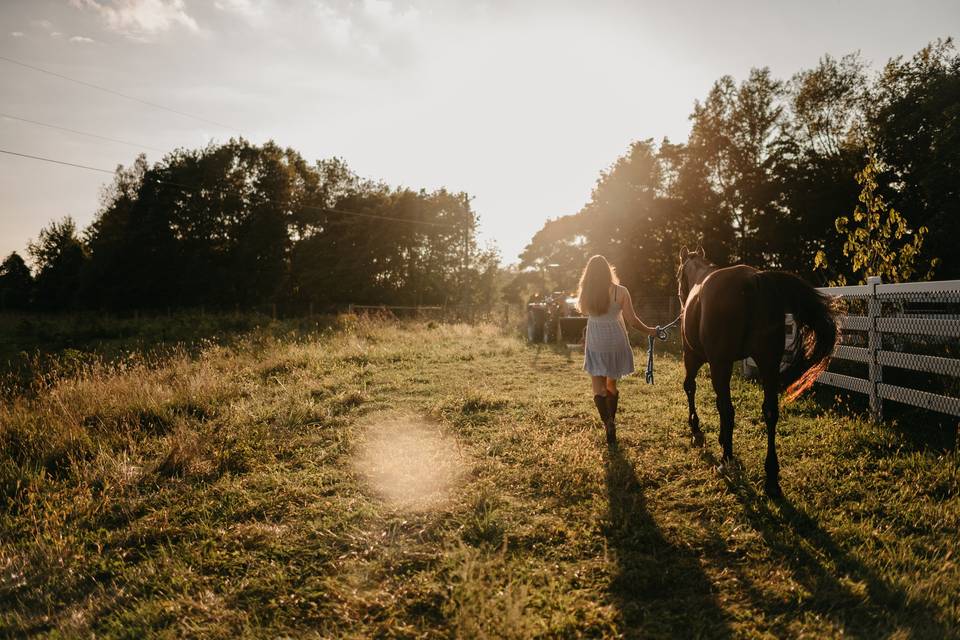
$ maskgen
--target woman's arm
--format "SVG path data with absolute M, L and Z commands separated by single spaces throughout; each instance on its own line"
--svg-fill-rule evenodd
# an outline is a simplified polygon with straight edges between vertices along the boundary
M 620 286 L 621 293 L 620 300 L 621 307 L 625 321 L 632 326 L 643 332 L 647 335 L 652 336 L 656 335 L 656 329 L 645 324 L 638 318 L 632 305 L 632 299 L 626 287 Z

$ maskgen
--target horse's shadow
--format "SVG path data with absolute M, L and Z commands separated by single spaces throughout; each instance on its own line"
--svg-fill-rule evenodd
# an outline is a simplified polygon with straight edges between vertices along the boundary
M 712 586 L 694 553 L 673 544 L 664 537 L 646 505 L 642 487 L 632 464 L 618 447 L 611 447 L 606 457 L 606 480 L 609 512 L 604 532 L 617 565 L 617 572 L 610 585 L 611 598 L 618 611 L 624 637 L 728 638 L 733 634 L 713 592 Z
M 842 627 L 844 636 L 863 638 L 887 637 L 899 628 L 910 628 L 913 637 L 948 637 L 952 632 L 937 620 L 937 611 L 921 603 L 911 601 L 903 589 L 885 580 L 873 569 L 846 550 L 812 517 L 786 497 L 769 498 L 758 491 L 738 466 L 732 472 L 720 474 L 729 490 L 736 496 L 751 527 L 760 533 L 773 558 L 789 567 L 793 578 L 811 595 L 799 604 L 783 602 L 753 586 L 752 579 L 744 574 L 735 565 L 730 568 L 740 573 L 740 584 L 746 585 L 754 607 L 774 617 L 779 614 L 803 611 L 813 612 Z M 702 458 L 715 467 L 718 461 L 710 452 L 704 452 Z M 717 538 L 716 543 L 722 545 L 724 541 Z M 788 629 L 775 630 L 787 634 Z

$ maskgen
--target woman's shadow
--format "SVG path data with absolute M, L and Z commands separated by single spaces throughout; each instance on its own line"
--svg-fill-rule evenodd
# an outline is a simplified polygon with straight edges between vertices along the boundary
M 609 511 L 604 533 L 617 565 L 617 571 L 610 585 L 611 600 L 618 610 L 623 633 L 627 637 L 727 638 L 733 635 L 725 615 L 719 606 L 712 586 L 694 553 L 673 544 L 664 537 L 646 506 L 642 485 L 632 464 L 617 446 L 609 448 L 605 463 Z

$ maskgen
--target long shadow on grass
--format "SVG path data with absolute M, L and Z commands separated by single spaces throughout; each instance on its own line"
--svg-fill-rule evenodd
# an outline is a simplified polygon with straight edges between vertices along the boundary
M 641 486 L 633 466 L 618 448 L 611 448 L 606 459 L 606 479 L 609 507 L 608 543 L 615 555 L 619 570 L 610 587 L 612 599 L 619 610 L 626 637 L 728 638 L 732 636 L 728 621 L 716 600 L 710 581 L 702 569 L 696 556 L 672 544 L 664 538 L 646 506 Z
M 534 355 L 533 366 L 540 368 L 544 366 L 540 361 L 542 351 L 546 350 L 557 355 L 565 356 L 567 362 L 572 362 L 572 357 L 571 350 L 565 343 L 550 342 L 552 343 L 537 343 Z
M 791 568 L 794 579 L 805 587 L 812 596 L 801 603 L 767 597 L 758 589 L 747 586 L 755 607 L 774 617 L 778 615 L 814 612 L 842 626 L 845 636 L 860 638 L 885 637 L 899 628 L 910 628 L 914 638 L 942 638 L 954 633 L 937 620 L 937 610 L 922 603 L 912 602 L 901 588 L 885 580 L 874 570 L 839 545 L 829 533 L 812 517 L 786 497 L 774 500 L 758 493 L 751 482 L 740 473 L 723 475 L 725 483 L 741 504 L 751 526 L 761 534 L 767 546 L 775 557 Z M 865 592 L 859 594 L 850 587 L 851 582 L 865 585 Z M 713 465 L 718 463 L 711 453 L 705 452 L 703 458 Z M 744 576 L 740 583 L 751 586 L 751 580 Z M 775 503 L 779 510 L 770 509 Z M 838 576 L 845 576 L 843 583 Z

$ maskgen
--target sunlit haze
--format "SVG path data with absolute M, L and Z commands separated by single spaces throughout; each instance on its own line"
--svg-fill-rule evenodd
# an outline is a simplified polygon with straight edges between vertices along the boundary
M 932 39 L 958 32 L 960 7 L 949 0 L 904 4 L 884 1 L 780 3 L 758 2 L 447 2 L 223 0 L 81 0 L 5 1 L 0 7 L 0 55 L 230 126 L 224 128 L 115 96 L 0 60 L 1 113 L 109 137 L 161 150 L 198 146 L 240 134 L 258 143 L 271 139 L 297 150 L 310 161 L 339 155 L 360 175 L 414 188 L 446 187 L 474 195 L 482 239 L 497 244 L 505 262 L 512 262 L 546 218 L 576 212 L 586 201 L 599 172 L 625 151 L 631 140 L 650 138 L 686 139 L 690 110 L 721 74 L 744 78 L 752 66 L 767 66 L 783 80 L 829 53 L 837 56 L 858 50 L 878 68 L 891 56 L 912 54 Z M 0 155 L 0 254 L 21 251 L 48 221 L 70 214 L 83 226 L 93 220 L 105 174 Z M 109 169 L 132 162 L 138 148 L 0 117 L 0 149 Z M 163 156 L 160 151 L 145 149 L 151 162 Z

